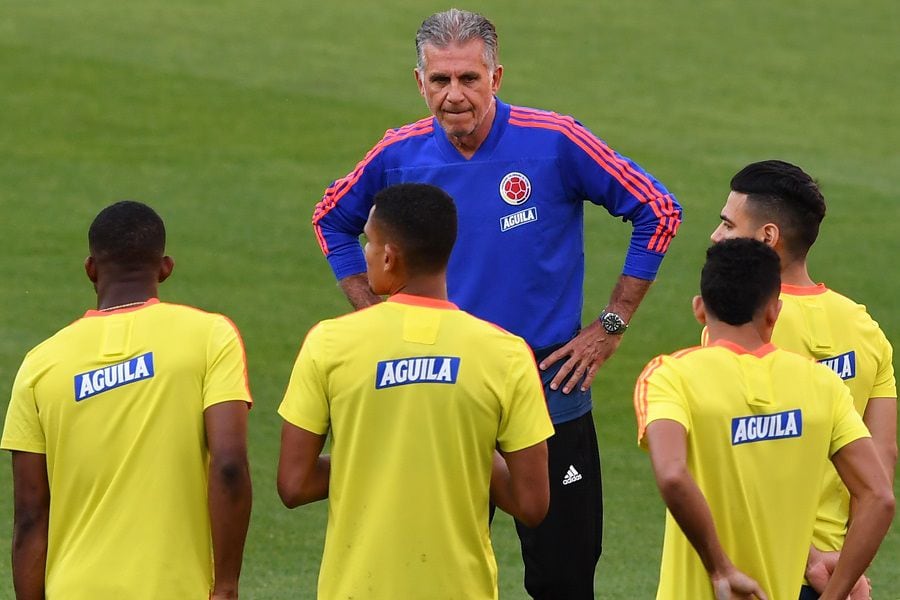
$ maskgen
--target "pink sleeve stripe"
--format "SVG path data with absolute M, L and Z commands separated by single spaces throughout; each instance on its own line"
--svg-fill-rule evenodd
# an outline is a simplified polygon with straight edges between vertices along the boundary
M 386 148 L 393 144 L 415 136 L 431 133 L 433 129 L 433 116 L 395 130 L 389 130 L 384 136 L 365 156 L 356 166 L 352 172 L 343 178 L 334 182 L 326 191 L 322 199 L 316 206 L 312 220 L 314 227 L 316 238 L 324 254 L 329 254 L 328 246 L 320 227 L 319 221 L 336 206 L 338 202 L 352 187 L 359 180 L 369 163 Z
M 553 113 L 515 107 L 511 112 L 510 122 L 522 126 L 540 127 L 561 132 L 587 152 L 595 161 L 614 177 L 640 201 L 646 203 L 660 194 L 646 175 L 635 169 L 625 160 L 616 155 L 614 151 L 571 117 L 563 116 Z
M 628 162 L 616 156 L 613 151 L 583 128 L 577 125 L 571 117 L 559 117 L 553 113 L 545 113 L 537 111 L 528 111 L 526 120 L 519 120 L 511 114 L 510 123 L 516 125 L 542 128 L 560 132 L 581 148 L 599 165 L 612 176 L 639 201 L 650 206 L 659 221 L 657 228 L 648 245 L 648 249 L 662 253 L 667 249 L 681 222 L 680 211 L 676 210 L 671 195 L 660 196 L 647 177 L 638 171 L 634 170 Z M 512 112 L 517 113 L 522 110 L 517 107 Z

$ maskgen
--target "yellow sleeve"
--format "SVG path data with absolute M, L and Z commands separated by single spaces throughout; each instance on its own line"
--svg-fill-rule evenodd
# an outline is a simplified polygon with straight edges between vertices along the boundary
M 872 390 L 869 395 L 869 398 L 897 398 L 896 383 L 892 361 L 892 347 L 890 343 L 882 333 L 880 342 L 881 348 L 881 355 L 879 361 L 878 369 Z
M 860 415 L 856 410 L 849 390 L 839 379 L 834 379 L 833 383 L 834 393 L 833 411 L 834 421 L 831 443 L 829 450 L 830 457 L 844 446 L 858 439 L 871 436 Z
M 670 357 L 658 356 L 647 365 L 637 380 L 634 395 L 634 405 L 638 428 L 638 444 L 646 450 L 645 432 L 648 425 L 655 420 L 666 419 L 673 420 L 683 425 L 688 433 L 691 429 L 689 412 L 685 397 L 682 391 L 679 376 L 669 363 Z
M 7 450 L 16 450 L 41 454 L 46 454 L 46 442 L 40 421 L 36 401 L 33 393 L 34 389 L 32 378 L 30 373 L 28 356 L 18 371 L 14 382 L 10 401 L 7 412 L 0 448 Z
M 498 445 L 503 452 L 512 452 L 532 446 L 552 436 L 554 429 L 550 419 L 542 385 L 532 353 L 523 340 L 519 340 L 513 353 L 505 387 L 506 397 L 501 399 L 502 410 L 498 436 Z
M 330 409 L 325 375 L 320 361 L 316 359 L 320 349 L 324 332 L 321 323 L 308 333 L 297 358 L 283 399 L 278 409 L 278 414 L 287 422 L 313 433 L 322 435 L 328 432 L 330 421 Z
M 223 316 L 218 316 L 211 330 L 207 348 L 207 370 L 204 377 L 203 394 L 203 409 L 221 402 L 238 400 L 252 404 L 252 399 L 250 395 L 245 352 L 239 332 L 233 323 Z

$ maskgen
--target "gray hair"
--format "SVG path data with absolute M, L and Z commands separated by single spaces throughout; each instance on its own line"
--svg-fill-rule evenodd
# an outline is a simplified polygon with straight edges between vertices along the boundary
M 484 50 L 483 59 L 489 70 L 493 71 L 498 66 L 498 40 L 495 27 L 490 21 L 480 14 L 453 8 L 443 12 L 436 13 L 424 20 L 417 33 L 415 39 L 417 55 L 417 69 L 420 73 L 424 71 L 425 66 L 424 45 L 429 44 L 438 48 L 444 48 L 452 44 L 462 44 L 474 40 L 482 40 L 484 44 Z

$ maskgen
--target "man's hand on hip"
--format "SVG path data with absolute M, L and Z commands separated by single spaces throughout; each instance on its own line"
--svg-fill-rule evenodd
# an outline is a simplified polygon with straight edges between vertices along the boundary
M 555 390 L 561 387 L 564 393 L 570 393 L 578 384 L 583 392 L 589 389 L 599 369 L 609 357 L 613 355 L 622 339 L 621 335 L 608 334 L 599 321 L 597 320 L 581 330 L 578 335 L 544 359 L 539 366 L 542 371 L 561 360 L 567 359 L 551 382 L 550 387 Z

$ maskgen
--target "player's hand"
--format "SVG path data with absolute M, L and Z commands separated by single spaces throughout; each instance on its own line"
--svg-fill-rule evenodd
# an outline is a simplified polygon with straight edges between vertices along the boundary
M 567 359 L 551 382 L 549 386 L 554 390 L 561 388 L 564 393 L 569 393 L 580 383 L 581 392 L 589 389 L 600 367 L 616 350 L 622 339 L 622 335 L 608 335 L 598 320 L 596 320 L 581 330 L 576 337 L 544 359 L 539 365 L 541 370 L 545 370 L 560 360 Z
M 840 552 L 835 551 L 823 552 L 811 546 L 806 569 L 806 578 L 812 588 L 821 595 L 824 591 L 840 557 Z M 857 581 L 846 600 L 871 600 L 871 582 L 864 574 Z
M 825 552 L 817 549 L 811 544 L 808 557 L 805 576 L 811 587 L 820 594 L 823 592 L 840 557 L 840 552 Z
M 711 579 L 715 592 L 715 596 L 716 600 L 768 600 L 766 595 L 756 581 L 750 577 L 734 568 L 729 571 L 719 575 L 711 575 Z
M 231 587 L 225 589 L 216 588 L 212 591 L 210 595 L 210 600 L 238 600 L 238 593 L 237 588 Z

